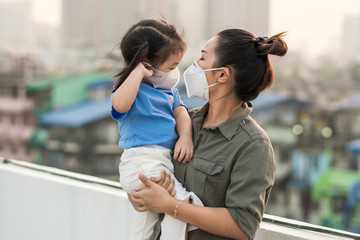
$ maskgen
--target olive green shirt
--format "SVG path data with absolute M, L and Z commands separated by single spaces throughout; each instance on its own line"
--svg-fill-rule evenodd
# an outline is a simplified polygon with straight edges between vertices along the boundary
M 275 160 L 272 145 L 266 133 L 250 116 L 252 109 L 251 103 L 247 103 L 229 118 L 218 126 L 201 128 L 202 122 L 208 111 L 208 103 L 201 109 L 191 110 L 190 114 L 193 124 L 194 156 L 188 163 L 184 164 L 173 160 L 175 176 L 186 189 L 195 193 L 207 207 L 225 207 L 229 212 L 242 231 L 246 233 L 249 238 L 253 239 L 259 227 L 275 178 Z M 188 240 L 199 240 L 203 239 L 212 240 L 229 239 L 214 235 L 199 229 L 188 232 Z

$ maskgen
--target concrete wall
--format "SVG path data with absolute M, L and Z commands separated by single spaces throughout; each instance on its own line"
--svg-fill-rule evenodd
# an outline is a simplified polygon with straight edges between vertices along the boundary
M 131 234 L 134 226 L 135 213 L 128 200 L 125 192 L 119 189 L 96 184 L 88 183 L 51 174 L 32 170 L 7 164 L 0 164 L 0 240 L 50 240 L 97 240 L 102 239 L 111 240 L 130 239 Z

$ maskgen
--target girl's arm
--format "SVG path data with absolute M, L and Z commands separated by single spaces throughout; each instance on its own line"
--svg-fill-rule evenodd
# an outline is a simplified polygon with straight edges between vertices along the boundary
M 138 176 L 145 186 L 143 190 L 133 193 L 131 197 L 132 203 L 140 207 L 141 211 L 162 212 L 174 217 L 176 206 L 177 208 L 176 218 L 193 225 L 207 232 L 217 235 L 234 239 L 238 239 L 243 240 L 249 238 L 239 227 L 226 208 L 221 208 L 203 207 L 184 202 L 178 203 L 180 201 L 170 196 L 170 195 L 166 190 L 151 181 L 142 174 Z
M 142 81 L 144 77 L 150 77 L 153 73 L 153 71 L 151 70 L 146 69 L 144 65 L 140 62 L 135 69 L 134 69 L 120 86 L 115 92 L 112 99 L 112 105 L 117 112 L 122 113 L 129 111 L 135 99 L 139 89 L 140 84 Z
M 192 130 L 192 123 L 189 115 L 186 108 L 182 105 L 180 105 L 174 109 L 174 115 L 176 122 L 176 129 L 178 133 L 179 137 L 174 149 L 174 159 L 179 161 L 183 161 L 184 163 L 188 161 L 192 158 L 193 154 Z

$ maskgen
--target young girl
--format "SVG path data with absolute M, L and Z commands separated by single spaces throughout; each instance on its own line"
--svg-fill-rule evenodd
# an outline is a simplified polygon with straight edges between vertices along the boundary
M 112 107 L 111 116 L 118 121 L 120 137 L 119 145 L 124 149 L 119 167 L 121 186 L 130 194 L 135 190 L 140 190 L 142 184 L 138 178 L 139 173 L 144 173 L 147 177 L 159 176 L 161 171 L 165 170 L 173 175 L 173 166 L 171 162 L 171 153 L 174 148 L 174 159 L 185 162 L 189 161 L 193 154 L 192 131 L 191 121 L 186 109 L 175 87 L 180 79 L 180 75 L 177 66 L 182 58 L 185 48 L 185 43 L 172 25 L 168 25 L 165 21 L 149 20 L 143 20 L 130 28 L 123 38 L 120 47 L 126 66 L 117 74 L 118 80 L 114 87 L 112 98 Z M 161 239 L 185 239 L 187 224 L 176 219 L 176 208 L 173 217 L 165 216 L 161 224 L 162 231 Z M 158 214 L 147 212 L 141 212 L 138 216 L 135 235 L 133 239 L 147 239 L 152 235 L 154 225 L 158 220 Z M 186 191 L 179 182 L 175 180 L 176 198 L 183 201 L 191 202 L 197 205 L 203 205 L 198 197 L 193 193 Z

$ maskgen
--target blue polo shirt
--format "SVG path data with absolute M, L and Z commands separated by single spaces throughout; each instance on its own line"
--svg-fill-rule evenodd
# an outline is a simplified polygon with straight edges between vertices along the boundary
M 180 105 L 184 105 L 180 98 L 180 97 L 176 88 L 170 90 L 160 89 L 156 89 L 149 85 L 141 82 L 135 101 L 129 111 L 124 113 L 119 113 L 112 106 L 111 115 L 118 123 L 120 136 L 119 146 L 126 149 L 138 146 L 151 145 L 159 145 L 168 148 L 173 149 L 178 138 L 178 135 L 176 131 L 176 124 L 173 110 Z

